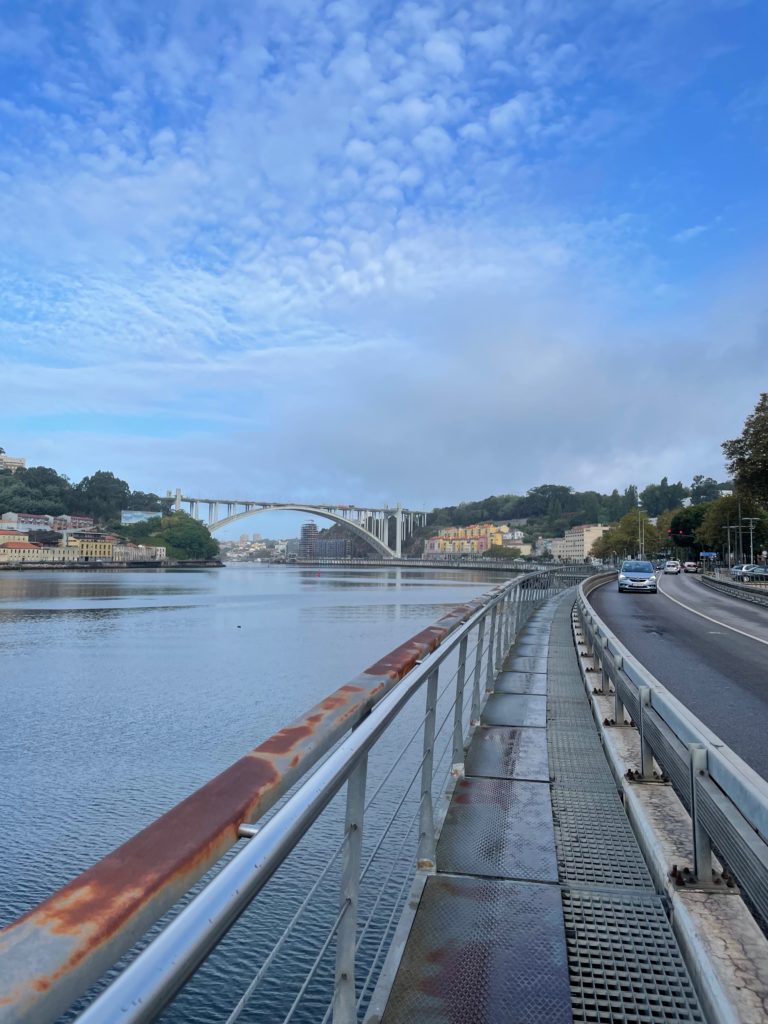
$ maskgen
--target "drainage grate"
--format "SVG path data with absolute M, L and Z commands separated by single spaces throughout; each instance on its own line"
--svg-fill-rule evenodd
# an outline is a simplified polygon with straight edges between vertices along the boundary
M 599 1024 L 620 1021 L 624 1024 L 654 1024 L 658 1022 L 704 1022 L 693 987 L 660 899 L 635 895 L 606 896 L 601 894 L 564 890 L 563 903 L 569 964 L 573 1018 L 576 1023 Z
M 560 881 L 564 883 L 617 887 L 627 887 L 653 890 L 653 883 L 618 794 L 615 790 L 604 789 L 598 792 L 576 791 L 555 786 L 552 790 L 553 815 Z
M 605 788 L 616 789 L 609 766 L 593 725 L 583 729 L 574 729 L 567 723 L 552 721 L 547 725 L 550 773 L 555 785 L 575 785 L 595 788 Z

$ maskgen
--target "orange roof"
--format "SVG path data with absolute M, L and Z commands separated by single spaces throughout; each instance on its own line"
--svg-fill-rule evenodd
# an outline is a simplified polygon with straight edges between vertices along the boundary
M 14 529 L 6 529 L 0 528 L 0 534 L 8 534 L 19 535 L 24 533 L 25 531 Z
M 42 545 L 24 542 L 6 542 L 4 543 L 0 543 L 0 548 L 16 550 L 25 549 L 39 549 Z

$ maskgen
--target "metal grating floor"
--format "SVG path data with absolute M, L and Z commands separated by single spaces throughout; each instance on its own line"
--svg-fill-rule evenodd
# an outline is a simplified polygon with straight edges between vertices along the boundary
M 543 728 L 546 724 L 546 698 L 542 695 L 499 693 L 493 693 L 488 698 L 481 715 L 481 720 L 484 725 L 495 726 L 530 726 Z
M 468 751 L 465 763 L 465 772 L 467 776 L 500 778 L 548 782 L 549 776 L 546 735 L 544 729 L 512 727 L 481 727 L 476 730 Z
M 556 882 L 558 878 L 549 788 L 546 783 L 479 778 L 466 778 L 459 781 L 445 820 L 437 848 L 437 870 L 441 872 L 530 881 Z
M 620 1021 L 624 1024 L 647 1024 L 651 1022 L 704 1022 L 693 987 L 660 898 L 635 895 L 609 895 L 567 890 L 562 893 L 569 963 L 573 1019 L 578 1024 L 599 1024 Z
M 654 892 L 653 883 L 618 794 L 615 790 L 606 789 L 596 792 L 552 787 L 553 815 L 560 881 L 565 883 L 611 887 L 639 888 Z
M 572 1021 L 570 992 L 560 892 L 554 887 L 499 880 L 436 876 L 428 879 L 397 977 L 382 1020 L 384 1024 L 566 1024 Z
M 547 691 L 547 675 L 543 673 L 537 673 L 509 670 L 500 674 L 495 681 L 495 693 L 527 693 L 545 696 Z

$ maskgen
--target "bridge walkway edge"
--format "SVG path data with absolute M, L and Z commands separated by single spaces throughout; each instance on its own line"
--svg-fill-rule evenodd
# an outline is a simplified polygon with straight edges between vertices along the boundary
M 435 874 L 417 876 L 408 912 L 366 1019 L 366 1024 L 542 1022 L 549 1024 L 620 1021 L 704 1022 L 705 1018 L 669 920 L 667 899 L 657 891 L 626 814 L 600 738 L 581 676 L 571 625 L 573 589 L 549 601 L 531 617 L 512 648 L 488 698 L 466 754 L 465 773 L 455 786 L 439 837 Z

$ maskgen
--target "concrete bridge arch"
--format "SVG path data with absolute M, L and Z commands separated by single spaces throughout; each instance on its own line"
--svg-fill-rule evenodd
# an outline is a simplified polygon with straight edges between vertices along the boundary
M 285 511 L 301 512 L 311 516 L 326 519 L 344 526 L 367 542 L 377 554 L 385 558 L 392 558 L 395 554 L 389 546 L 357 522 L 329 510 L 319 509 L 314 506 L 295 503 L 285 503 L 253 508 L 226 516 L 221 519 L 206 524 L 211 533 L 228 525 L 264 512 Z

